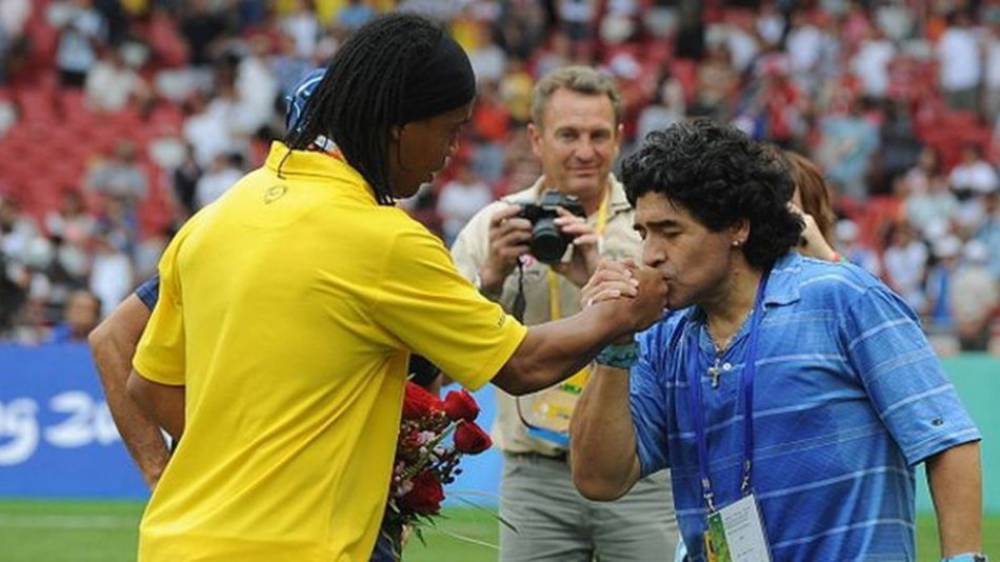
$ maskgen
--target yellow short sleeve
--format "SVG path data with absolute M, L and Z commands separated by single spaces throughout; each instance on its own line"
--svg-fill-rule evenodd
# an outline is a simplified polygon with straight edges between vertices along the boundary
M 390 250 L 378 290 L 374 310 L 375 320 L 413 351 L 426 357 L 450 377 L 468 388 L 477 389 L 492 379 L 514 353 L 526 334 L 526 328 L 504 312 L 500 306 L 482 297 L 469 281 L 459 274 L 449 254 L 441 242 L 425 230 L 407 229 L 397 235 Z
M 177 255 L 186 231 L 182 229 L 174 238 L 165 251 L 159 263 L 160 286 L 158 300 L 138 345 L 133 361 L 133 367 L 143 377 L 154 382 L 169 385 L 185 385 L 185 336 L 179 278 L 176 265 Z

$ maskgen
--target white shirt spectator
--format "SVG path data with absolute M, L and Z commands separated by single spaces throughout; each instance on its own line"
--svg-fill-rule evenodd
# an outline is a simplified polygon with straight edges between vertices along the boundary
M 311 59 L 315 51 L 318 40 L 321 34 L 320 25 L 314 13 L 308 10 L 302 10 L 285 16 L 280 22 L 280 30 L 293 40 L 296 55 L 304 59 Z
M 984 160 L 979 159 L 971 163 L 965 164 L 960 164 L 954 168 L 949 176 L 949 182 L 956 190 L 969 190 L 981 194 L 988 193 L 1000 187 L 1000 181 L 993 166 Z
M 21 35 L 30 16 L 32 8 L 30 0 L 0 0 L 0 28 L 2 28 L 0 35 L 4 35 L 7 37 L 17 37 Z
M 113 58 L 103 59 L 93 66 L 87 76 L 85 84 L 86 99 L 90 106 L 97 110 L 105 112 L 116 112 L 122 110 L 127 104 L 133 95 L 139 93 L 142 87 L 142 81 L 136 73 Z
M 462 228 L 478 211 L 492 202 L 493 198 L 493 193 L 487 185 L 470 174 L 460 174 L 458 178 L 448 183 L 442 188 L 437 205 L 437 210 L 443 220 L 443 229 L 446 241 L 450 243 L 458 234 Z
M 851 61 L 850 65 L 853 72 L 860 77 L 864 91 L 867 95 L 878 98 L 885 97 L 889 84 L 888 66 L 896 54 L 896 49 L 892 42 L 886 39 L 870 39 L 863 42 L 858 52 Z
M 90 289 L 102 302 L 102 317 L 110 314 L 123 299 L 130 294 L 133 286 L 133 274 L 131 260 L 124 252 L 113 250 L 104 250 L 97 253 L 93 259 L 90 280 Z
M 731 55 L 731 60 L 734 67 L 738 72 L 744 72 L 753 62 L 760 52 L 760 46 L 756 38 L 739 27 L 734 25 L 730 25 L 727 30 L 726 39 L 726 43 Z
M 988 41 L 986 46 L 985 63 L 985 73 L 984 78 L 987 89 L 992 90 L 1000 90 L 1000 36 L 996 35 L 992 35 Z
M 822 32 L 815 26 L 811 24 L 805 24 L 794 28 L 790 31 L 787 41 L 787 51 L 789 55 L 791 71 L 795 75 L 814 72 L 818 66 L 822 52 L 824 39 Z
M 89 8 L 83 9 L 66 2 L 59 2 L 51 5 L 48 14 L 49 23 L 61 31 L 56 58 L 58 67 L 64 70 L 82 73 L 87 72 L 96 61 L 96 54 L 92 42 L 103 39 L 106 34 L 106 25 L 103 17 L 95 8 Z
M 940 39 L 937 49 L 938 60 L 940 65 L 940 79 L 942 87 L 947 91 L 965 90 L 977 87 L 980 81 L 982 71 L 976 35 L 971 28 L 951 27 L 946 30 Z
M 493 42 L 489 42 L 481 45 L 468 55 L 477 80 L 480 81 L 486 81 L 499 82 L 503 75 L 505 68 L 506 60 L 506 56 L 503 50 Z
M 914 310 L 923 310 L 925 302 L 925 297 L 921 289 L 926 269 L 928 254 L 926 246 L 919 241 L 913 240 L 902 246 L 894 245 L 886 249 L 883 259 L 886 271 L 893 282 L 893 287 Z
M 236 116 L 237 120 L 233 125 L 236 130 L 245 135 L 251 135 L 270 121 L 274 108 L 274 101 L 278 94 L 278 85 L 265 60 L 256 55 L 247 55 L 241 61 L 238 67 L 235 85 L 238 107 Z
M 231 129 L 230 125 L 236 118 L 238 107 L 230 98 L 219 97 L 212 100 L 203 111 L 188 118 L 183 127 L 183 137 L 194 149 L 195 157 L 199 165 L 203 167 L 208 167 L 219 153 L 240 149 L 237 136 Z
M 220 197 L 242 177 L 243 173 L 238 167 L 229 163 L 228 158 L 225 154 L 220 154 L 213 165 L 213 169 L 204 174 L 197 182 L 195 192 L 195 204 L 199 209 L 211 203 Z

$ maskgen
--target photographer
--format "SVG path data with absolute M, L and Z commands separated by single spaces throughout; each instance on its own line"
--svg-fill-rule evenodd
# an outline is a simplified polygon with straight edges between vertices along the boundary
M 533 186 L 482 209 L 463 229 L 451 250 L 459 271 L 477 284 L 479 291 L 530 326 L 579 313 L 580 288 L 586 284 L 601 257 L 620 259 L 639 256 L 640 239 L 632 228 L 633 214 L 621 185 L 610 173 L 622 136 L 620 95 L 612 79 L 593 69 L 579 66 L 558 69 L 541 79 L 535 89 L 529 132 L 534 153 L 542 161 L 543 175 Z M 498 419 L 492 435 L 505 456 L 501 493 L 501 515 L 518 529 L 517 533 L 501 526 L 501 561 L 534 560 L 647 560 L 660 559 L 673 550 L 677 534 L 668 474 L 665 470 L 642 480 L 629 495 L 614 503 L 595 503 L 582 498 L 573 486 L 567 456 L 569 418 L 589 374 L 586 369 L 564 382 L 535 394 L 517 398 L 498 390 Z M 570 243 L 569 258 L 563 258 Z

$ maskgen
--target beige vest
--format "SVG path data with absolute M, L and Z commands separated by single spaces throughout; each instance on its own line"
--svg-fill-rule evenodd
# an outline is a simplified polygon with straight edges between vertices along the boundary
M 490 219 L 494 213 L 510 204 L 537 202 L 541 194 L 544 178 L 540 178 L 533 186 L 495 202 L 479 211 L 461 231 L 452 248 L 452 253 L 456 266 L 462 275 L 472 280 L 488 256 L 488 240 Z M 613 176 L 609 176 L 611 191 L 607 217 L 600 247 L 601 255 L 614 259 L 633 258 L 639 260 L 641 240 L 633 228 L 634 213 L 628 202 L 622 184 Z M 502 451 L 517 453 L 534 452 L 547 455 L 557 454 L 564 449 L 549 442 L 531 437 L 519 415 L 515 398 L 497 389 L 498 416 L 492 431 L 493 438 Z M 551 321 L 550 292 L 548 277 L 549 266 L 530 257 L 524 269 L 524 290 L 526 306 L 524 316 L 525 326 Z M 563 318 L 580 312 L 580 289 L 567 279 L 557 274 L 559 291 L 559 308 Z M 506 311 L 511 312 L 517 291 L 518 277 L 516 270 L 505 281 L 499 301 Z M 522 412 L 528 411 L 535 395 L 520 398 Z M 592 226 L 596 224 L 597 212 L 587 219 Z

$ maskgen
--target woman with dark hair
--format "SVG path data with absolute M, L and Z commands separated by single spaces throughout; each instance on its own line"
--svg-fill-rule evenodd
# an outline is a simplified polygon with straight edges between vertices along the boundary
M 789 172 L 794 185 L 794 190 L 791 202 L 795 210 L 801 213 L 805 225 L 800 243 L 800 251 L 806 255 L 830 261 L 838 261 L 840 257 L 833 247 L 834 238 L 833 226 L 836 219 L 831 202 L 831 191 L 819 168 L 812 161 L 794 152 L 784 150 L 783 155 L 789 166 Z

